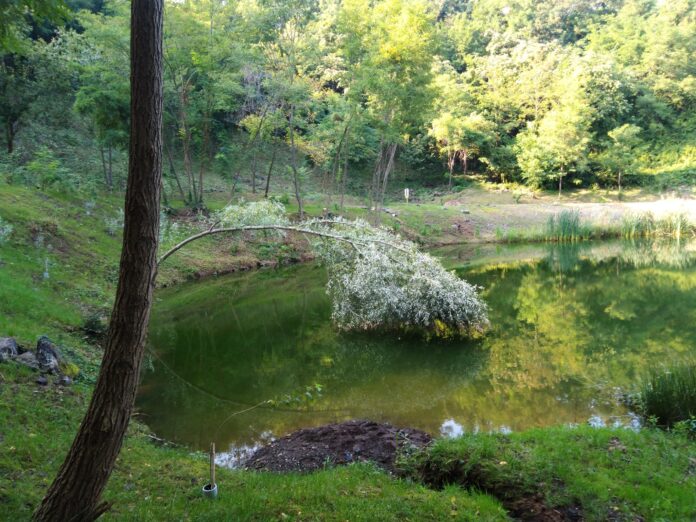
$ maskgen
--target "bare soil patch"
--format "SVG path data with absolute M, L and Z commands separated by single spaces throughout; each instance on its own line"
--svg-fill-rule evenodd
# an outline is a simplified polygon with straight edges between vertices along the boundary
M 299 430 L 277 440 L 255 452 L 245 463 L 245 468 L 250 469 L 280 472 L 301 471 L 305 472 L 317 470 L 329 465 L 343 465 L 359 461 L 371 461 L 389 471 L 394 472 L 396 455 L 399 451 L 424 447 L 432 441 L 432 436 L 422 431 L 410 428 L 398 428 L 388 424 L 362 420 L 352 420 L 346 422 Z

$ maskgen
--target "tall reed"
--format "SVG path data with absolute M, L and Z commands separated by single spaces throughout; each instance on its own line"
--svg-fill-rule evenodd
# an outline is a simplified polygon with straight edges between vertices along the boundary
M 689 220 L 687 215 L 680 213 L 676 213 L 659 218 L 655 218 L 651 212 L 639 214 L 637 213 L 624 216 L 622 220 L 621 233 L 624 238 L 631 239 L 654 237 L 674 239 L 680 240 L 692 236 L 696 233 L 696 225 Z
M 592 234 L 592 230 L 588 227 L 582 225 L 579 212 L 576 210 L 563 210 L 557 214 L 549 216 L 546 227 L 545 238 L 548 241 L 565 242 L 572 242 L 590 238 Z
M 675 423 L 696 417 L 696 361 L 674 365 L 666 371 L 652 370 L 640 393 L 645 415 L 649 418 L 654 416 L 658 425 L 664 427 L 672 427 Z

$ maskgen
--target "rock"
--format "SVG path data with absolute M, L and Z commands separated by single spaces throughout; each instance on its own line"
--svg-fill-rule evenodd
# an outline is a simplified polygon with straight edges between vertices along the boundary
M 41 375 L 36 379 L 35 383 L 42 386 L 46 386 L 48 384 L 48 380 L 45 376 Z
M 14 338 L 8 337 L 0 338 L 0 362 L 6 361 L 12 359 L 13 359 L 19 355 L 19 348 Z
M 16 362 L 23 364 L 33 369 L 38 370 L 39 368 L 39 363 L 36 356 L 33 352 L 25 352 L 25 353 L 18 355 L 15 359 Z
M 41 336 L 37 343 L 36 356 L 41 372 L 59 373 L 61 357 L 57 347 L 45 336 Z
M 68 386 L 72 384 L 72 379 L 66 375 L 63 375 L 56 381 L 58 385 L 64 386 Z

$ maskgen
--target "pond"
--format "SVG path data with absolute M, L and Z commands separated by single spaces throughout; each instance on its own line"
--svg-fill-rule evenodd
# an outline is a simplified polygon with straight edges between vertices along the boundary
M 696 255 L 689 245 L 616 243 L 506 247 L 452 247 L 434 253 L 462 277 L 482 287 L 482 294 L 490 308 L 491 331 L 482 339 L 452 342 L 428 342 L 386 335 L 340 334 L 330 324 L 330 302 L 324 292 L 325 275 L 322 267 L 307 265 L 221 277 L 158 292 L 150 329 L 150 352 L 136 404 L 144 420 L 158 436 L 202 450 L 213 440 L 224 453 L 220 459 L 231 466 L 256 446 L 300 428 L 354 418 L 363 418 L 423 429 L 435 435 L 455 435 L 463 432 L 520 430 L 553 424 L 639 425 L 639 418 L 624 406 L 621 395 L 634 390 L 646 371 L 696 354 Z

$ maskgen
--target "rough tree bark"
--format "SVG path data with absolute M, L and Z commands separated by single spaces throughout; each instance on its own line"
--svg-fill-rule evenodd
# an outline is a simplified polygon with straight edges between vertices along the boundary
M 119 280 L 103 361 L 90 405 L 68 454 L 56 478 L 34 515 L 34 521 L 90 521 L 99 517 L 109 506 L 100 499 L 120 450 L 131 414 L 137 387 L 156 274 L 161 176 L 162 68 L 162 28 L 163 0 L 133 0 L 131 11 L 131 124 L 129 170 L 125 207 L 125 221 Z

